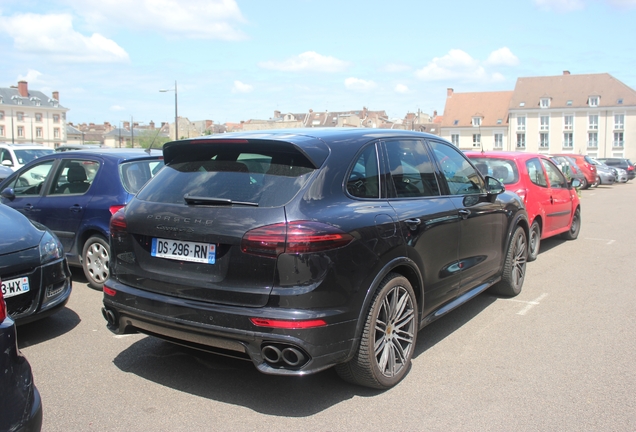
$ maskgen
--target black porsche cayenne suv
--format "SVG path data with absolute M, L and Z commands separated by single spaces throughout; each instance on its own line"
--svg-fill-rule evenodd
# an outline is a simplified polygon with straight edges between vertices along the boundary
M 251 360 L 260 371 L 271 374 L 302 375 L 335 366 L 339 375 L 347 381 L 375 388 L 386 389 L 398 383 L 408 371 L 419 329 L 487 289 L 509 297 L 520 293 L 525 275 L 528 227 L 526 210 L 517 196 L 507 192 L 497 179 L 482 176 L 456 147 L 436 136 L 410 131 L 331 128 L 269 131 L 211 136 L 172 142 L 164 145 L 164 167 L 125 208 L 113 215 L 110 228 L 111 274 L 104 286 L 104 315 L 113 333 L 141 332 L 197 348 Z

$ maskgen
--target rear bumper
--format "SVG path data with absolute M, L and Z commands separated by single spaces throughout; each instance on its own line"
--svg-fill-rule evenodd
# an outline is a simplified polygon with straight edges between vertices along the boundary
M 346 311 L 337 309 L 297 310 L 272 307 L 253 308 L 221 305 L 183 299 L 136 289 L 110 279 L 105 286 L 115 291 L 115 295 L 104 294 L 104 314 L 110 330 L 118 334 L 141 332 L 176 343 L 223 355 L 251 360 L 262 373 L 281 375 L 303 375 L 317 372 L 347 360 L 356 341 L 355 334 L 357 319 L 347 319 Z M 328 325 L 304 329 L 287 329 L 256 327 L 249 318 L 263 318 L 285 320 L 304 320 L 323 319 Z M 262 351 L 265 346 L 278 348 L 291 347 L 303 353 L 307 359 L 301 366 L 291 366 L 283 362 L 276 364 L 267 361 Z

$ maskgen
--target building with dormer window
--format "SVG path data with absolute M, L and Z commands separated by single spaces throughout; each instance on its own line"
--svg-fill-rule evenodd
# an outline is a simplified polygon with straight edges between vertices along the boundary
M 59 104 L 59 93 L 54 91 L 51 97 L 39 91 L 29 90 L 27 81 L 19 81 L 17 86 L 6 88 L 0 88 L 0 141 L 15 143 L 30 143 L 44 145 L 50 147 L 56 147 L 66 142 L 66 113 L 68 109 Z

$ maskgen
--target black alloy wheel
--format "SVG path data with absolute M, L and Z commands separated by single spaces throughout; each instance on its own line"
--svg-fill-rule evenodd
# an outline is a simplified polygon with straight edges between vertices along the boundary
M 384 278 L 376 295 L 367 316 L 359 347 L 352 360 L 344 364 L 336 365 L 336 371 L 345 381 L 364 386 L 379 389 L 388 389 L 397 384 L 406 374 L 409 370 L 416 342 L 418 325 L 417 301 L 410 283 L 406 278 L 392 272 Z
M 501 281 L 491 287 L 490 291 L 497 294 L 510 297 L 518 295 L 521 291 L 525 277 L 528 251 L 528 246 L 526 240 L 526 235 L 524 230 L 521 226 L 517 226 L 511 239 L 508 249 L 504 265 Z

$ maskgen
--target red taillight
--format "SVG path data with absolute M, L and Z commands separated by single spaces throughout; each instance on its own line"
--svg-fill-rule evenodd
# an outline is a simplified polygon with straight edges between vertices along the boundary
M 274 328 L 289 329 L 304 329 L 317 327 L 324 326 L 327 324 L 324 320 L 320 319 L 307 320 L 303 321 L 298 321 L 280 320 L 261 318 L 250 318 L 250 320 L 255 326 L 262 327 Z
M 110 228 L 111 232 L 115 230 L 116 231 L 125 231 L 127 228 L 127 224 L 124 211 L 121 209 L 112 215 L 110 222 Z
M 629 171 L 633 171 L 635 169 L 634 166 L 628 166 L 627 169 Z
M 115 296 L 117 292 L 116 290 L 106 286 L 107 285 L 103 285 L 103 293 L 107 295 L 113 297 Z
M 353 240 L 352 236 L 330 225 L 311 221 L 294 221 L 296 222 L 274 224 L 253 229 L 247 232 L 243 237 L 241 244 L 241 250 L 245 253 L 270 257 L 276 257 L 283 253 L 292 254 L 309 253 L 329 250 L 345 246 Z
M 524 204 L 527 203 L 527 190 L 524 188 L 522 188 L 514 192 L 518 195 L 519 195 L 522 200 L 523 200 Z
M 124 205 L 114 205 L 109 207 L 109 212 L 110 210 L 111 215 L 113 215 L 118 211 L 124 207 L 126 206 Z

